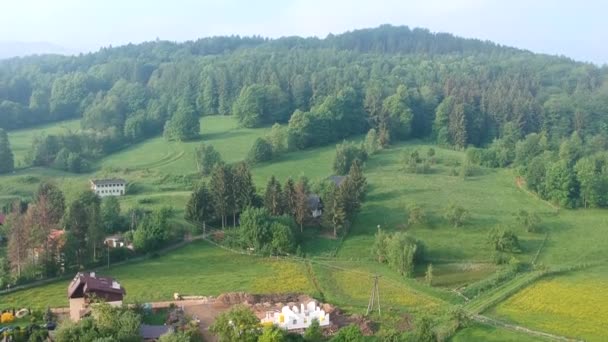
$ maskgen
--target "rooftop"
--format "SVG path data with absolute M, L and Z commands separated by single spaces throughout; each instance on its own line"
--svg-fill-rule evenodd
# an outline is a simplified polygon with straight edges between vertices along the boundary
M 157 339 L 168 332 L 170 328 L 169 326 L 161 325 L 148 325 L 142 324 L 140 327 L 140 336 L 145 340 L 155 340 Z
M 332 181 L 337 185 L 335 186 L 340 186 L 344 181 L 346 178 L 346 176 L 343 176 L 333 175 L 327 178 Z
M 95 179 L 91 180 L 91 183 L 95 185 L 115 184 L 125 184 L 127 183 L 126 180 L 122 179 L 117 178 L 113 179 Z
M 81 298 L 88 294 L 93 293 L 98 294 L 103 293 L 122 296 L 126 294 L 125 289 L 111 277 L 102 277 L 93 272 L 78 272 L 68 287 L 68 298 Z

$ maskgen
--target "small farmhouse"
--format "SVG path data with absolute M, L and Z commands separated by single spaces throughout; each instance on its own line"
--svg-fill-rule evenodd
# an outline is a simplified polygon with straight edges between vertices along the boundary
M 323 204 L 321 199 L 318 195 L 314 194 L 310 194 L 308 197 L 308 204 L 310 212 L 311 217 L 317 219 L 315 218 L 319 218 L 322 214 L 323 210 Z
M 280 312 L 267 312 L 265 318 L 260 322 L 263 324 L 272 324 L 288 331 L 305 329 L 309 327 L 313 320 L 317 320 L 320 326 L 322 327 L 330 325 L 330 319 L 329 314 L 322 310 L 313 300 L 306 305 L 300 303 L 300 307 L 295 305 L 290 308 L 289 306 L 284 306 Z
M 126 186 L 127 182 L 123 179 L 101 179 L 99 180 L 91 180 L 91 190 L 100 197 L 115 196 L 120 196 L 125 195 L 126 191 Z
M 342 183 L 346 180 L 346 176 L 343 176 L 333 175 L 327 178 L 333 182 L 337 187 L 341 186 Z
M 119 306 L 122 305 L 123 298 L 126 293 L 125 289 L 117 282 L 113 278 L 107 277 L 102 277 L 93 272 L 88 273 L 84 272 L 79 272 L 72 281 L 68 288 L 68 297 L 70 305 L 70 317 L 73 321 L 77 321 L 88 312 L 88 308 L 92 299 L 99 299 L 104 301 L 111 305 Z

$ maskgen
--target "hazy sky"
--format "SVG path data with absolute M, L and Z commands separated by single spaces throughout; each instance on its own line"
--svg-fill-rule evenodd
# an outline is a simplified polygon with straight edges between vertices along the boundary
M 277 37 L 287 35 L 316 36 L 323 37 L 329 33 L 338 33 L 358 28 L 373 27 L 384 23 L 428 28 L 432 31 L 450 32 L 461 36 L 485 39 L 538 52 L 566 55 L 578 60 L 591 61 L 599 64 L 608 63 L 608 0 L 387 0 L 259 0 L 59 0 L 0 0 L 0 41 L 51 42 L 76 51 L 96 49 L 101 46 L 114 45 L 151 40 L 156 38 L 179 41 L 195 39 L 203 36 L 233 34 Z

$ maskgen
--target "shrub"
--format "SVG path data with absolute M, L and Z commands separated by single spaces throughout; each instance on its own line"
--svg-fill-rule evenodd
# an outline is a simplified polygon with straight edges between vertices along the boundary
M 4 312 L 0 317 L 0 323 L 4 323 L 3 324 L 7 323 L 11 323 L 13 322 L 15 318 L 13 314 L 10 312 Z
M 253 164 L 271 160 L 273 155 L 273 149 L 271 144 L 266 140 L 262 138 L 257 138 L 254 142 L 248 154 L 248 161 Z

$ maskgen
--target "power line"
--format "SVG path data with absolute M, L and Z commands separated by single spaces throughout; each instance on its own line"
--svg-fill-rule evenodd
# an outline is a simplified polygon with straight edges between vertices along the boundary
M 372 313 L 375 307 L 377 304 L 379 316 L 380 314 L 381 316 L 380 298 L 379 291 L 379 286 L 378 281 L 380 276 L 376 275 L 374 275 L 374 284 L 372 288 L 371 295 L 368 304 L 366 315 L 369 315 L 371 311 Z

